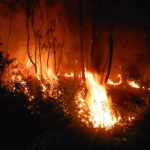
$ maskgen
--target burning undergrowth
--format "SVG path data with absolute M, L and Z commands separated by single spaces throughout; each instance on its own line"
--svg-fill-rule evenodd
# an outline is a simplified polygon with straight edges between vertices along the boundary
M 24 70 L 20 71 L 19 72 L 17 66 L 12 68 L 12 72 L 9 71 L 9 78 L 11 75 L 11 79 L 2 83 L 7 89 L 8 91 L 12 92 L 14 96 L 21 93 L 28 99 L 29 105 L 27 106 L 31 114 L 38 114 L 46 116 L 47 120 L 49 120 L 48 116 L 51 115 L 51 111 L 55 112 L 55 114 L 61 112 L 60 120 L 64 120 L 64 118 L 69 118 L 69 127 L 83 132 L 92 135 L 96 135 L 104 139 L 108 139 L 115 138 L 119 137 L 120 140 L 127 140 L 126 133 L 130 137 L 129 133 L 141 115 L 144 114 L 149 106 L 148 99 L 143 107 L 139 107 L 135 104 L 127 103 L 125 107 L 119 106 L 113 103 L 113 101 L 109 95 L 109 91 L 106 89 L 106 85 L 100 85 L 98 76 L 94 74 L 90 73 L 86 71 L 86 78 L 85 83 L 79 78 L 75 80 L 72 76 L 68 76 L 58 75 L 60 76 L 49 75 L 49 78 L 42 78 L 36 75 L 27 75 L 23 72 Z M 54 104 L 49 106 L 48 102 L 52 102 Z M 40 106 L 43 104 L 46 110 Z

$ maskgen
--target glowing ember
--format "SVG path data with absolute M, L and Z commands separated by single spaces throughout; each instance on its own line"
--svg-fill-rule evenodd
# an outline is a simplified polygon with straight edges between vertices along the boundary
M 128 84 L 132 87 L 137 88 L 141 88 L 133 81 L 129 82 L 128 80 Z
M 114 83 L 114 82 L 108 79 L 108 80 L 107 84 L 112 85 L 119 85 L 123 82 L 122 79 L 121 75 L 119 74 L 118 73 L 119 81 L 118 83 Z
M 87 108 L 85 107 L 89 107 L 89 114 L 90 116 L 88 121 L 92 123 L 95 128 L 99 127 L 104 128 L 108 128 L 110 127 L 119 121 L 121 118 L 118 114 L 118 118 L 114 112 L 113 105 L 111 100 L 112 99 L 107 96 L 106 88 L 99 84 L 99 81 L 97 76 L 92 74 L 88 72 L 86 72 L 86 77 L 87 75 L 86 81 L 86 85 L 88 92 L 86 97 L 85 100 L 81 98 L 81 94 L 78 94 L 79 102 L 80 100 L 79 109 L 80 107 L 79 113 L 79 117 L 82 117 L 83 115 L 82 115 Z M 84 122 L 87 124 L 87 120 L 86 119 L 82 119 L 80 120 Z M 84 115 L 84 117 L 86 117 L 86 115 Z M 85 104 L 87 103 L 88 105 Z
M 74 73 L 72 72 L 73 73 L 68 74 L 70 73 L 65 73 L 64 76 L 67 77 L 74 77 Z

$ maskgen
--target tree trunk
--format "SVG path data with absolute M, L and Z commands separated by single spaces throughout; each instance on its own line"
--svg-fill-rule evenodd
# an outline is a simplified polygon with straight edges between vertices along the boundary
M 142 76 L 140 89 L 139 94 L 140 95 L 142 90 L 144 79 L 145 72 L 146 64 L 143 69 L 143 73 Z
M 95 7 L 94 9 L 95 4 L 95 0 L 92 0 L 92 39 L 91 52 L 91 57 L 93 72 L 95 68 L 94 61 L 94 53 L 95 39 Z
M 84 65 L 84 61 L 83 46 L 83 19 L 82 21 L 83 17 L 82 2 L 82 0 L 78 0 L 79 14 L 79 18 L 80 32 L 80 53 L 81 65 L 82 75 L 82 79 L 85 80 L 85 74 Z
M 113 56 L 113 38 L 112 31 L 110 31 L 109 40 L 109 44 L 110 56 L 109 63 L 108 70 L 105 80 L 106 85 L 107 84 L 107 80 L 108 81 L 111 69 L 112 60 Z
M 34 25 L 34 10 L 31 12 L 33 12 L 32 17 L 32 23 L 31 21 L 33 32 L 34 32 L 35 44 L 35 72 L 37 75 L 37 35 Z
M 30 53 L 29 48 L 30 44 L 29 46 L 30 42 L 29 44 L 30 40 L 30 36 L 29 33 L 30 35 L 29 30 L 29 18 L 27 13 L 26 23 L 27 35 L 27 53 L 30 60 L 34 67 L 35 67 L 35 65 L 32 59 Z
M 108 36 L 109 40 L 108 38 L 109 46 L 109 50 L 110 56 L 109 61 L 108 70 L 105 80 L 105 84 L 107 84 L 107 80 L 108 81 L 111 69 L 113 54 L 113 0 L 110 0 L 109 6 L 110 14 L 110 23 Z
M 26 13 L 26 23 L 27 37 L 27 53 L 31 63 L 32 63 L 35 68 L 36 68 L 35 64 L 32 59 L 30 53 L 29 46 L 30 48 L 30 38 L 29 25 L 29 18 L 31 14 L 30 11 L 30 1 L 28 0 L 27 2 L 26 11 L 27 15 Z
M 39 35 L 38 39 L 39 47 L 39 52 L 40 64 L 40 68 L 41 78 L 41 80 L 43 76 L 42 75 L 42 64 L 41 51 L 41 40 Z
M 58 65 L 58 66 L 57 70 L 56 75 L 58 74 L 61 62 L 63 52 L 64 48 L 65 35 L 65 26 L 63 22 L 63 24 L 64 28 L 63 26 L 64 32 L 63 37 L 62 48 L 59 60 Z
M 13 8 L 11 16 L 10 23 L 9 31 L 8 38 L 6 46 L 6 55 L 8 55 L 8 47 L 11 33 L 12 27 L 13 16 L 14 10 L 14 5 Z
M 49 68 L 49 64 L 50 52 L 50 39 L 49 32 L 50 28 L 49 21 L 49 11 L 47 6 L 46 7 L 47 20 L 47 25 L 48 29 L 47 33 L 48 47 L 48 51 L 47 64 L 47 70 Z
M 103 81 L 103 77 L 106 66 L 110 58 L 110 51 L 106 61 L 102 71 L 101 80 L 101 85 Z

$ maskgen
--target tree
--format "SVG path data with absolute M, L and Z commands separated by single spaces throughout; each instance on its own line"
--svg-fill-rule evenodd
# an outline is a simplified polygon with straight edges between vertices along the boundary
M 4 74 L 5 69 L 9 67 L 9 65 L 16 59 L 10 59 L 8 53 L 5 57 L 4 54 L 1 50 L 0 52 L 0 88 L 2 88 L 2 78 Z
M 91 58 L 93 70 L 93 72 L 95 67 L 94 64 L 94 53 L 95 39 L 95 0 L 92 0 L 92 16 L 91 14 L 92 18 L 92 39 L 91 52 Z
M 111 0 L 109 5 L 110 9 L 110 17 L 111 15 L 110 20 L 110 25 L 108 35 L 109 49 L 109 60 L 108 71 L 105 79 L 105 83 L 107 83 L 107 81 L 108 81 L 111 69 L 112 60 L 113 56 L 113 15 L 112 17 L 113 13 L 113 5 L 112 0 Z
M 82 75 L 82 79 L 85 80 L 85 76 L 84 63 L 83 47 L 83 13 L 82 0 L 78 0 L 78 5 L 79 15 L 79 19 L 80 33 L 80 53 L 81 65 Z

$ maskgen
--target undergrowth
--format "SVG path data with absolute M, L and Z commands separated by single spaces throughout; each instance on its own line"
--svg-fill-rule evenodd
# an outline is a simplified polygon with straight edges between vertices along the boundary
M 142 149 L 149 145 L 150 139 L 149 134 L 150 128 L 150 124 L 149 122 L 150 118 L 149 99 L 140 99 L 144 102 L 141 106 L 134 103 L 127 102 L 124 106 L 115 106 L 119 111 L 122 117 L 124 125 L 117 124 L 111 129 L 107 130 L 98 128 L 98 129 L 93 128 L 91 123 L 88 128 L 81 120 L 78 116 L 78 110 L 77 103 L 75 103 L 76 97 L 76 93 L 84 88 L 80 80 L 75 80 L 71 78 L 59 77 L 55 85 L 50 82 L 43 82 L 47 89 L 43 93 L 43 87 L 41 82 L 37 78 L 31 77 L 26 77 L 19 73 L 22 77 L 22 80 L 26 82 L 24 86 L 19 82 L 12 82 L 12 80 L 8 81 L 4 80 L 3 82 L 3 87 L 0 88 L 0 126 L 1 130 L 0 136 L 2 140 L 1 143 L 5 149 L 11 149 L 20 150 L 26 149 L 30 150 L 57 149 L 66 150 L 73 149 L 88 149 L 88 150 L 101 148 L 102 149 Z M 135 117 L 135 120 L 129 121 L 123 116 L 131 116 Z M 52 87 L 55 93 L 48 94 Z M 11 72 L 10 76 L 16 75 L 16 72 Z M 29 97 L 34 95 L 34 99 L 30 101 Z M 25 94 L 26 88 L 28 88 L 28 94 Z

